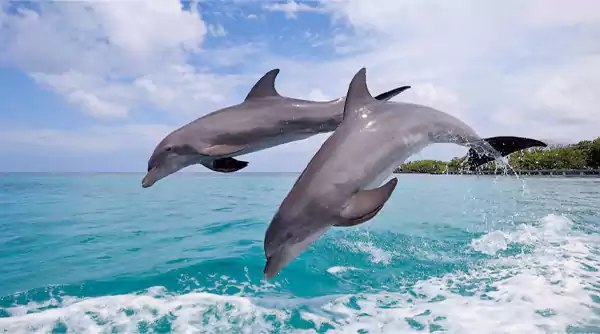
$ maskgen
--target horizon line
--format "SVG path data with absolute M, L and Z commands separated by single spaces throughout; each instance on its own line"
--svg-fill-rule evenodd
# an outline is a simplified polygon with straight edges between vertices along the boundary
M 0 171 L 0 174 L 146 174 L 146 172 L 120 171 Z M 247 172 L 225 173 L 216 173 L 212 171 L 207 171 L 203 172 L 179 172 L 171 175 L 188 175 L 201 174 L 226 175 L 249 174 L 270 174 L 279 173 L 277 174 L 287 173 L 292 174 L 297 173 L 301 173 L 301 171 L 259 171 Z

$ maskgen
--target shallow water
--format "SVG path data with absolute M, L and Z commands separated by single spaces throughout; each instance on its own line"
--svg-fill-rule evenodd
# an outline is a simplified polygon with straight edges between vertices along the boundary
M 357 227 L 332 229 L 270 282 L 263 281 L 263 236 L 270 219 L 295 180 L 298 174 L 175 175 L 148 189 L 141 189 L 141 175 L 121 174 L 62 175 L 0 174 L 0 330 L 12 333 L 26 332 L 155 333 L 159 332 L 244 333 L 302 332 L 309 333 L 398 333 L 423 332 L 476 333 L 600 333 L 600 238 L 600 178 L 533 178 L 424 175 L 398 175 L 399 183 L 389 202 L 375 219 Z

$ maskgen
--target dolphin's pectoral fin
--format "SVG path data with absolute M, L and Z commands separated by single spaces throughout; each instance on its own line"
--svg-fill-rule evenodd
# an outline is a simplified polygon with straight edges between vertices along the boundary
M 371 219 L 382 209 L 394 190 L 398 182 L 397 178 L 393 178 L 381 187 L 374 189 L 360 191 L 353 196 L 348 202 L 346 206 L 341 213 L 341 216 L 345 221 L 336 224 L 333 226 L 342 226 L 347 227 L 357 225 L 365 222 Z
M 227 173 L 236 172 L 248 166 L 248 162 L 235 159 L 230 157 L 228 158 L 223 158 L 215 160 L 211 162 L 203 163 L 204 166 L 214 171 L 223 173 Z
M 379 206 L 372 211 L 361 217 L 354 219 L 350 219 L 340 223 L 335 224 L 332 226 L 339 227 L 349 227 L 361 224 L 371 219 L 381 210 L 383 206 Z
M 512 153 L 525 149 L 538 146 L 543 147 L 547 147 L 546 143 L 534 139 L 519 137 L 503 136 L 501 137 L 492 137 L 483 139 L 488 143 L 504 157 Z M 467 153 L 469 168 L 473 170 L 477 167 L 494 160 L 494 157 L 487 155 L 482 155 L 478 153 L 472 148 Z
M 247 145 L 233 145 L 224 144 L 220 145 L 214 145 L 203 150 L 202 150 L 201 154 L 202 154 L 213 157 L 223 156 L 233 154 L 243 150 L 243 149 L 247 148 Z
M 412 87 L 410 86 L 402 86 L 392 90 L 382 93 L 376 96 L 375 99 L 382 101 L 387 101 L 408 89 Z

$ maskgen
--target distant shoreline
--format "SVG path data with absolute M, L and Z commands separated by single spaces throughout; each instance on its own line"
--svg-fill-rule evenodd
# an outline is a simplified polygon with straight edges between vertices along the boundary
M 582 140 L 575 144 L 557 145 L 542 147 L 533 147 L 515 152 L 507 156 L 507 161 L 498 165 L 494 159 L 478 167 L 478 171 L 473 172 L 467 171 L 461 172 L 466 166 L 470 165 L 468 155 L 453 158 L 449 161 L 433 160 L 429 159 L 412 161 L 401 164 L 394 172 L 399 173 L 414 173 L 461 175 L 515 175 L 514 171 L 509 170 L 505 172 L 503 167 L 506 163 L 515 170 L 516 174 L 525 176 L 594 177 L 599 176 L 600 164 L 600 137 L 593 140 Z
M 475 175 L 484 176 L 507 175 L 514 175 L 515 173 L 520 176 L 544 176 L 567 177 L 600 177 L 600 169 L 581 169 L 549 170 L 505 170 L 502 169 L 498 170 L 487 170 L 470 172 L 472 171 L 458 171 L 436 172 L 410 172 L 394 171 L 394 174 L 419 174 L 442 175 Z

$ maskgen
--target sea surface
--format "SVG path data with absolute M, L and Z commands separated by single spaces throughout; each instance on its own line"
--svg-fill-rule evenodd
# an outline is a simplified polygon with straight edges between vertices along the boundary
M 299 174 L 215 174 L 186 175 L 179 173 L 143 190 L 139 174 L 0 174 L 0 332 L 13 333 L 431 333 L 600 333 L 600 178 L 556 178 L 497 176 L 398 175 L 399 185 L 381 212 L 368 223 L 348 228 L 332 228 L 270 282 L 264 280 L 263 236 L 271 218 Z

